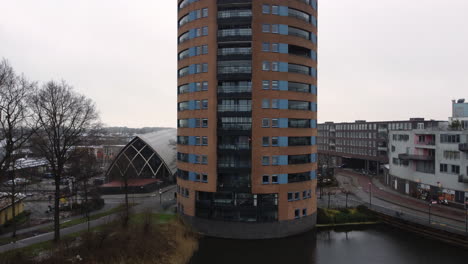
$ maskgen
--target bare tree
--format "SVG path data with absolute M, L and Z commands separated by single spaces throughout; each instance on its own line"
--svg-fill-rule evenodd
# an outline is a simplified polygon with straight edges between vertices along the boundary
M 86 135 L 95 130 L 99 125 L 97 112 L 94 103 L 83 95 L 77 93 L 64 81 L 59 83 L 51 81 L 42 86 L 34 95 L 31 101 L 35 121 L 39 126 L 35 133 L 34 144 L 38 150 L 48 161 L 54 175 L 55 186 L 54 213 L 54 241 L 60 241 L 59 211 L 60 191 L 60 183 L 61 179 L 64 175 L 64 169 L 71 156 L 73 151 L 81 144 L 85 144 Z
M 0 62 L 0 142 L 3 146 L 3 152 L 0 156 L 0 179 L 9 178 L 11 190 L 10 197 L 12 206 L 13 226 L 12 236 L 16 238 L 16 222 L 14 219 L 16 215 L 15 209 L 15 199 L 17 194 L 16 185 L 15 169 L 17 161 L 21 156 L 20 151 L 32 135 L 35 129 L 31 122 L 31 110 L 28 104 L 28 100 L 35 88 L 35 83 L 28 82 L 23 76 L 18 76 L 8 62 L 5 59 Z
M 96 191 L 92 189 L 97 189 L 89 185 L 89 180 L 94 176 L 101 172 L 97 159 L 94 154 L 90 153 L 89 149 L 83 148 L 84 149 L 79 149 L 73 154 L 75 154 L 71 161 L 70 170 L 71 174 L 73 174 L 76 180 L 77 185 L 75 190 L 80 193 L 80 195 L 85 201 L 81 203 L 81 207 L 84 212 L 87 219 L 88 227 L 88 232 L 90 229 L 90 205 L 91 203 L 90 198 L 90 194 Z

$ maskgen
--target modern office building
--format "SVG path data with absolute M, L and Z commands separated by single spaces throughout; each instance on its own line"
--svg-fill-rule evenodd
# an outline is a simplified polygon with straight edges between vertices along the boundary
M 396 121 L 383 121 L 367 122 L 364 120 L 358 120 L 354 122 L 346 122 L 340 123 L 328 122 L 318 125 L 318 146 L 319 158 L 321 162 L 330 166 L 339 166 L 344 165 L 353 168 L 360 168 L 375 172 L 383 165 L 388 163 L 388 139 L 389 131 L 398 130 L 410 130 L 418 128 L 426 128 L 439 127 L 445 121 L 424 120 L 424 118 L 411 118 L 410 120 Z
M 317 59 L 317 0 L 184 0 L 178 2 L 178 115 L 177 175 L 178 207 L 180 214 L 200 232 L 214 236 L 230 238 L 263 238 L 282 237 L 303 232 L 314 227 L 316 220 L 316 202 L 315 195 L 316 181 Z

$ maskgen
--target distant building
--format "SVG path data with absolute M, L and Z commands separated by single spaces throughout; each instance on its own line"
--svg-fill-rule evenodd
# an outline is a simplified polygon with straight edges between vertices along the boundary
M 107 169 L 120 151 L 126 145 L 98 145 L 96 146 L 93 145 L 89 146 L 80 146 L 76 148 L 83 150 L 86 150 L 95 157 L 99 165 L 99 167 Z
M 345 122 L 339 123 L 329 122 L 323 123 L 318 125 L 318 137 L 317 141 L 319 157 L 320 162 L 332 166 L 339 166 L 343 164 L 349 167 L 366 169 L 370 171 L 376 171 L 382 165 L 388 163 L 388 138 L 389 132 L 394 130 L 401 131 L 410 130 L 420 128 L 433 128 L 448 123 L 443 121 L 426 120 L 423 118 L 411 118 L 410 120 L 396 121 L 382 121 L 368 122 L 364 120 L 358 120 L 354 122 Z
M 436 199 L 440 197 L 451 202 L 463 204 L 468 197 L 468 130 L 460 131 L 452 131 L 445 129 L 438 130 L 422 129 L 407 131 L 391 131 L 389 145 L 391 149 L 389 155 L 390 160 L 389 169 L 389 173 L 385 175 L 385 183 L 402 193 L 424 199 Z
M 445 199 L 455 205 L 459 204 L 460 206 L 468 200 L 468 104 L 462 99 L 452 103 L 453 107 L 452 117 L 449 118 L 450 126 L 444 126 L 428 128 L 419 127 L 409 131 L 391 131 L 389 139 L 389 171 L 385 175 L 385 183 L 391 186 L 398 191 L 418 198 L 430 200 Z M 457 119 L 462 126 L 454 127 L 453 123 Z
M 103 150 L 102 161 L 102 167 L 107 169 L 111 164 L 112 162 L 117 156 L 125 145 L 103 145 Z
M 4 225 L 9 220 L 13 219 L 13 208 L 10 195 L 7 193 L 0 193 L 0 225 Z M 17 193 L 16 196 L 16 200 L 14 205 L 15 207 L 15 216 L 19 215 L 20 214 L 24 211 L 24 204 L 23 202 L 26 197 L 24 194 Z
M 155 132 L 137 136 L 126 145 L 114 159 L 105 174 L 107 183 L 102 186 L 104 192 L 121 192 L 123 187 L 123 180 L 126 176 L 129 180 L 129 185 L 132 192 L 142 192 L 151 191 L 160 186 L 175 182 L 176 164 L 176 129 L 166 129 Z
M 464 99 L 460 99 L 456 100 L 452 100 L 452 117 L 448 118 L 451 123 L 457 119 L 460 123 L 462 129 L 468 129 L 468 103 L 464 101 L 466 100 Z

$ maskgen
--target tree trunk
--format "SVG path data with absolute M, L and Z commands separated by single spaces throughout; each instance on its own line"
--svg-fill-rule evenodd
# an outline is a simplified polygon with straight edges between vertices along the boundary
M 15 178 L 15 173 L 13 168 L 12 177 L 11 175 L 12 183 L 12 192 L 11 196 L 12 210 L 12 215 L 13 227 L 12 238 L 15 238 L 16 236 L 16 230 L 17 226 L 15 217 L 16 215 L 15 200 L 16 184 L 14 180 Z
M 90 230 L 90 216 L 89 209 L 88 198 L 87 183 L 87 179 L 85 179 L 83 183 L 85 203 L 85 212 L 87 220 L 87 225 L 88 233 Z
M 125 200 L 126 213 L 125 217 L 126 217 L 125 221 L 127 222 L 129 217 L 129 209 L 128 192 L 128 180 L 126 176 L 124 179 L 124 184 Z
M 59 210 L 60 194 L 60 176 L 57 172 L 55 175 L 55 196 L 54 203 L 55 201 L 54 208 L 54 242 L 58 242 L 60 239 L 60 214 Z

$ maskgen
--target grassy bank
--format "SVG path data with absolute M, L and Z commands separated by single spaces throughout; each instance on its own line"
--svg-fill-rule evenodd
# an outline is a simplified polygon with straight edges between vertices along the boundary
M 376 215 L 365 206 L 358 206 L 357 208 L 339 209 L 330 209 L 318 208 L 317 213 L 317 225 L 339 225 L 356 223 L 361 224 L 363 223 L 374 222 L 378 220 Z
M 29 247 L 8 252 L 0 255 L 0 263 L 10 264 L 29 264 L 36 263 L 40 264 L 71 263 L 97 264 L 104 263 L 136 263 L 140 264 L 151 263 L 187 263 L 198 246 L 197 235 L 186 226 L 174 215 L 145 213 L 132 215 L 127 224 L 120 220 L 95 228 L 90 232 L 82 232 L 64 237 L 60 243 L 46 242 L 33 245 Z
M 14 238 L 10 237 L 4 237 L 0 238 L 0 245 L 4 245 L 9 243 L 38 235 L 54 231 L 53 225 L 46 227 L 33 231 L 27 233 L 19 234 Z M 90 221 L 92 221 L 109 215 L 123 211 L 126 205 L 122 204 L 118 206 L 106 211 L 92 215 L 90 217 Z M 78 218 L 72 220 L 61 223 L 60 226 L 61 229 L 88 222 L 86 217 L 82 217 Z M 131 206 L 137 205 L 133 203 L 129 205 Z

